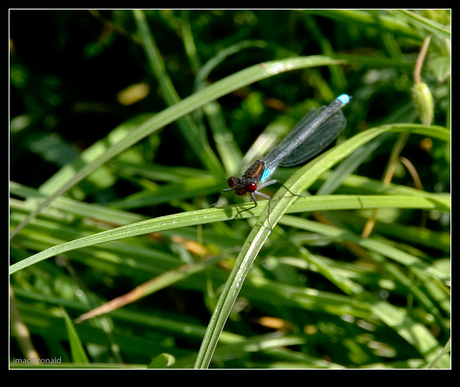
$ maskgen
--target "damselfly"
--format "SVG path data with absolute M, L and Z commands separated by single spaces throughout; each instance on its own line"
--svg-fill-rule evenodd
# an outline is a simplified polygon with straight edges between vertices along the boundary
M 281 183 L 277 180 L 268 180 L 278 166 L 285 167 L 291 167 L 302 163 L 324 150 L 331 142 L 335 140 L 346 125 L 346 120 L 341 109 L 350 101 L 351 97 L 343 93 L 333 101 L 330 105 L 319 108 L 312 108 L 289 133 L 286 137 L 263 158 L 254 162 L 244 173 L 241 177 L 229 177 L 228 182 L 229 188 L 224 189 L 222 193 L 232 191 L 238 196 L 251 195 L 254 206 L 243 211 L 252 209 L 258 206 L 256 195 L 270 200 L 270 197 L 259 190 L 275 183 Z

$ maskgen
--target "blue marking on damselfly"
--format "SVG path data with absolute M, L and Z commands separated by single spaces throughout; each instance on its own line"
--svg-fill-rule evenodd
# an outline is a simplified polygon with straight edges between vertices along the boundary
M 269 196 L 258 191 L 263 188 L 276 183 L 281 183 L 277 180 L 267 180 L 274 172 L 278 166 L 289 167 L 301 164 L 321 152 L 333 141 L 337 138 L 346 125 L 346 120 L 341 109 L 350 101 L 351 97 L 346 94 L 342 94 L 333 101 L 330 105 L 319 108 L 312 108 L 287 135 L 284 139 L 263 158 L 254 162 L 244 173 L 242 177 L 229 177 L 228 182 L 229 187 L 221 192 L 233 191 L 237 196 L 243 196 L 249 192 L 255 205 L 244 212 L 258 206 L 256 195 L 270 200 Z

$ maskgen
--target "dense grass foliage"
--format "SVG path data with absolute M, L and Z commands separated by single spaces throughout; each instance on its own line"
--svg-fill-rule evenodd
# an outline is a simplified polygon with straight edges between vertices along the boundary
M 30 11 L 10 10 L 10 288 L 10 367 L 117 368 L 450 368 L 450 11 L 313 10 L 271 11 L 234 10 L 202 11 Z M 344 92 L 353 98 L 343 110 L 348 125 L 332 147 L 300 168 L 279 169 L 274 176 L 300 197 L 293 196 L 282 187 L 270 186 L 262 191 L 273 197 L 269 208 L 263 199 L 257 208 L 236 215 L 251 204 L 224 194 L 216 208 L 211 208 L 229 178 L 276 145 L 309 109 L 325 105 Z

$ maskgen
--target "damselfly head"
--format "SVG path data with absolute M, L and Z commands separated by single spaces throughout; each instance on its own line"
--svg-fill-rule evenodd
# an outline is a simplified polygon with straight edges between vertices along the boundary
M 254 181 L 249 181 L 245 178 L 232 177 L 228 178 L 228 183 L 229 187 L 233 190 L 235 194 L 239 196 L 243 196 L 247 193 L 251 193 L 257 191 L 257 183 L 253 182 Z

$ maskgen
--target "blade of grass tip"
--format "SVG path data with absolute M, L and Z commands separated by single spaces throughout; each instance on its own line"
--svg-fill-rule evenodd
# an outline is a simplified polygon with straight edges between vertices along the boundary
M 69 340 L 72 357 L 73 362 L 83 364 L 89 364 L 89 360 L 88 360 L 87 356 L 77 332 L 70 318 L 65 309 L 61 305 L 60 309 L 65 321 L 67 333 Z
M 114 144 L 96 159 L 75 173 L 72 178 L 63 182 L 61 187 L 37 206 L 10 234 L 10 240 L 56 198 L 62 195 L 72 187 L 106 162 L 155 131 L 171 123 L 190 112 L 233 91 L 266 78 L 288 71 L 309 67 L 330 65 L 344 63 L 344 61 L 321 56 L 312 56 L 310 57 L 302 57 L 290 58 L 278 61 L 266 62 L 258 64 L 242 70 L 227 77 L 184 99 L 172 106 L 160 112 L 129 133 L 123 140 Z

